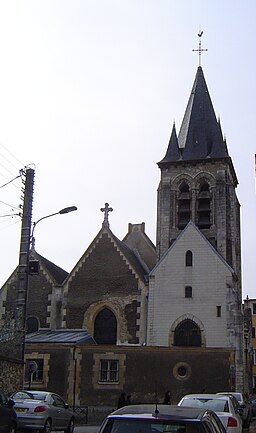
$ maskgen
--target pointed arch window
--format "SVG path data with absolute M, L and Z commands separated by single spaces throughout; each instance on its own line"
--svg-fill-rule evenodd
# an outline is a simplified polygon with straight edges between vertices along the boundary
M 185 319 L 187 320 L 182 321 L 176 328 L 174 332 L 174 346 L 201 347 L 201 331 L 198 325 L 193 321 L 189 319 Z
M 185 258 L 185 263 L 186 267 L 192 267 L 193 265 L 193 255 L 191 251 L 189 249 L 186 253 Z
M 105 308 L 99 312 L 95 319 L 94 326 L 94 338 L 97 344 L 101 344 L 103 345 L 107 344 L 114 345 L 116 344 L 117 336 L 117 321 L 115 315 L 109 308 Z
M 186 225 L 187 225 L 191 218 L 191 196 L 188 184 L 184 182 L 180 187 L 179 191 L 178 200 L 178 227 L 180 230 L 184 229 Z
M 200 186 L 197 201 L 197 224 L 200 229 L 206 229 L 210 228 L 211 224 L 211 201 L 209 185 L 207 182 L 203 182 Z

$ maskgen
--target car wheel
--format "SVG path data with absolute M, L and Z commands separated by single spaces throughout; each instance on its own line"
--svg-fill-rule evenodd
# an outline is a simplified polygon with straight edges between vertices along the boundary
M 64 433 L 73 433 L 74 429 L 74 418 L 71 418 L 70 422 L 69 423 L 68 428 L 64 430 Z
M 44 426 L 43 431 L 42 429 L 42 433 L 51 433 L 51 426 L 52 428 L 51 420 L 48 418 L 45 423 Z

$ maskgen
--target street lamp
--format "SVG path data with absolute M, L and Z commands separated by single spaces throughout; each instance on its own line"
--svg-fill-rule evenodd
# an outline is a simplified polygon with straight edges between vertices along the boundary
M 20 318 L 21 329 L 22 335 L 22 356 L 21 356 L 24 366 L 25 354 L 25 342 L 26 326 L 27 304 L 27 299 L 29 280 L 29 270 L 30 266 L 29 253 L 30 242 L 32 242 L 32 248 L 34 245 L 34 230 L 36 226 L 41 220 L 60 214 L 64 214 L 72 212 L 77 210 L 77 206 L 71 206 L 60 210 L 60 211 L 47 215 L 34 222 L 33 223 L 32 233 L 31 236 L 27 236 L 25 246 L 21 247 L 20 254 L 20 262 L 23 266 L 20 265 L 19 280 L 18 303 L 18 307 L 21 307 Z M 30 219 L 27 223 L 28 218 L 26 219 L 23 218 L 23 225 L 26 225 L 27 229 L 26 234 L 30 233 L 31 219 Z M 26 257 L 22 259 L 24 255 L 22 249 L 27 252 Z M 32 198 L 31 200 L 27 200 L 31 207 L 32 202 Z M 28 213 L 30 218 L 31 218 L 31 211 L 26 213 Z M 22 376 L 22 384 L 23 382 L 24 376 Z
M 33 246 L 34 246 L 34 241 L 35 243 L 34 236 L 34 231 L 37 224 L 44 219 L 60 214 L 62 215 L 63 214 L 69 213 L 77 210 L 77 207 L 75 206 L 72 206 L 64 208 L 59 211 L 45 216 L 41 218 L 35 222 L 33 222 L 33 226 L 32 231 L 31 238 Z

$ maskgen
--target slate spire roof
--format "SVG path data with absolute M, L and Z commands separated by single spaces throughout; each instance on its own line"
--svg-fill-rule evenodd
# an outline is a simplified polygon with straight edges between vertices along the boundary
M 166 154 L 164 158 L 161 162 L 175 161 L 180 159 L 181 157 L 181 153 L 179 147 L 177 135 L 176 130 L 175 124 L 174 122 L 171 136 L 169 142 L 168 148 Z
M 216 117 L 207 86 L 201 65 L 199 66 L 196 75 L 179 133 L 176 139 L 176 132 L 173 128 L 167 152 L 163 160 L 158 164 L 172 162 L 180 160 L 184 161 L 195 160 L 199 160 L 209 158 L 227 158 L 229 157 L 225 141 L 224 142 L 220 124 Z

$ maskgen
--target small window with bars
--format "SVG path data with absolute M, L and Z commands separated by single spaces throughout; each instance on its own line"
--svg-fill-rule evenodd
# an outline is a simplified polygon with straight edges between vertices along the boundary
M 118 383 L 119 381 L 119 360 L 104 359 L 100 360 L 100 361 L 99 382 L 110 383 Z

